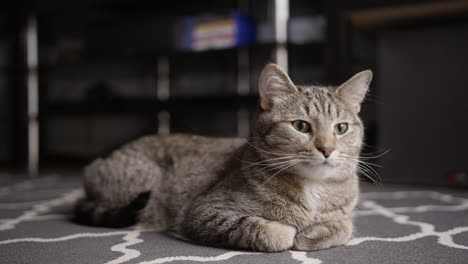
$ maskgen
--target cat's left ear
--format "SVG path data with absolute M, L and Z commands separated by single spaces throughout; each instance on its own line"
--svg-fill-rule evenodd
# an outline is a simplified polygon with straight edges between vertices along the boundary
M 341 85 L 335 90 L 338 96 L 342 98 L 346 102 L 357 112 L 359 112 L 361 104 L 364 99 L 367 92 L 372 79 L 373 74 L 371 70 L 366 70 L 356 74 L 351 78 L 347 81 Z
M 259 86 L 258 86 L 260 98 L 260 107 L 264 110 L 270 110 L 274 105 L 287 98 L 292 93 L 299 92 L 285 71 L 279 66 L 271 63 L 265 66 L 260 76 L 259 81 Z

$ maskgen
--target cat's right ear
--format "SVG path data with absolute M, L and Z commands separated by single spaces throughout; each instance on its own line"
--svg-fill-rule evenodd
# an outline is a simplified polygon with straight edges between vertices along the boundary
M 360 106 L 365 97 L 372 79 L 372 75 L 373 75 L 371 70 L 366 70 L 356 74 L 350 79 L 336 89 L 336 93 L 346 102 L 353 108 L 357 114 L 360 110 Z
M 264 68 L 260 76 L 259 82 L 259 86 L 260 106 L 262 110 L 270 110 L 274 104 L 286 98 L 290 93 L 299 92 L 289 77 L 281 67 L 275 64 L 267 64 Z

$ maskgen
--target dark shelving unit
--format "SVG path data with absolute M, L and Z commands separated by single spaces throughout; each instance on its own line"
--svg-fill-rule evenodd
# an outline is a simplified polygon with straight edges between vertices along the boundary
M 223 108 L 256 107 L 259 96 L 253 95 L 242 96 L 232 95 L 225 96 L 207 96 L 171 98 L 164 101 L 140 99 L 142 100 L 116 100 L 81 103 L 49 103 L 43 110 L 43 115 L 82 115 L 105 114 L 133 113 L 142 114 L 153 114 L 159 111 L 166 110 L 171 112 L 184 111 L 187 109 L 202 109 Z
M 245 46 L 199 51 L 181 51 L 176 48 L 174 34 L 175 24 L 182 16 L 197 16 L 203 14 L 228 14 L 234 10 L 239 10 L 260 22 L 275 23 L 275 0 L 248 1 L 201 1 L 195 5 L 188 1 L 167 2 L 115 0 L 83 1 L 68 4 L 57 0 L 36 1 L 29 0 L 27 10 L 20 5 L 11 4 L 10 9 L 23 14 L 20 28 L 33 19 L 37 23 L 35 29 L 38 42 L 38 67 L 33 69 L 38 73 L 38 154 L 40 165 L 47 167 L 55 162 L 61 162 L 82 164 L 111 149 L 143 134 L 156 133 L 191 133 L 212 136 L 233 136 L 248 137 L 251 125 L 254 121 L 257 102 L 257 82 L 261 70 L 267 62 L 276 62 L 275 51 L 283 45 L 289 53 L 289 61 L 285 63 L 293 79 L 301 84 L 326 82 L 325 55 L 325 41 L 300 43 L 271 41 L 256 42 Z M 322 2 L 292 1 L 288 1 L 291 16 L 306 16 L 324 12 Z M 120 129 L 106 131 L 103 124 L 117 128 L 120 116 L 124 120 Z M 111 133 L 100 147 L 100 133 Z M 72 146 L 69 150 L 60 147 L 60 140 Z M 89 145 L 92 151 L 78 150 Z

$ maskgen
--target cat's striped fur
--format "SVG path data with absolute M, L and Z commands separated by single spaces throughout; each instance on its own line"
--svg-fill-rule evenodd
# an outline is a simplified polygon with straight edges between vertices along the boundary
M 137 222 L 158 230 L 167 231 L 178 237 L 208 245 L 273 252 L 290 249 L 303 250 L 314 250 L 344 244 L 350 239 L 353 230 L 351 214 L 358 197 L 357 164 L 363 137 L 363 126 L 357 114 L 371 79 L 371 71 L 361 72 L 339 87 L 309 87 L 295 86 L 281 68 L 273 64 L 268 64 L 263 71 L 259 83 L 260 101 L 256 124 L 251 139 L 211 138 L 187 135 L 147 136 L 130 143 L 112 153 L 110 157 L 97 160 L 87 167 L 83 176 L 86 197 L 76 205 L 76 215 L 84 223 L 101 225 L 120 226 Z M 290 123 L 295 120 L 304 120 L 310 124 L 311 130 L 306 133 L 296 131 Z M 344 122 L 350 125 L 348 131 L 341 136 L 334 131 L 335 125 Z M 323 152 L 324 148 L 328 148 L 328 159 Z

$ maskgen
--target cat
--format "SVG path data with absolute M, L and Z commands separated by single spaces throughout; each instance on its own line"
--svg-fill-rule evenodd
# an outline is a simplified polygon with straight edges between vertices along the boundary
M 211 138 L 184 134 L 144 136 L 118 149 L 105 159 L 99 158 L 86 167 L 83 176 L 85 197 L 75 205 L 76 219 L 81 223 L 100 226 L 121 227 L 138 223 L 158 231 L 165 231 L 179 238 L 206 245 L 266 252 L 276 252 L 290 249 L 305 251 L 322 249 L 345 244 L 353 234 L 352 211 L 357 202 L 359 192 L 357 165 L 363 141 L 363 125 L 358 114 L 372 78 L 372 72 L 368 70 L 358 73 L 339 87 L 307 86 L 295 85 L 281 67 L 270 63 L 264 67 L 259 80 L 259 104 L 256 122 L 250 140 L 235 138 Z

